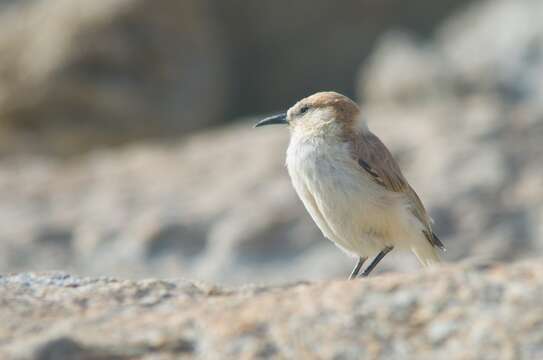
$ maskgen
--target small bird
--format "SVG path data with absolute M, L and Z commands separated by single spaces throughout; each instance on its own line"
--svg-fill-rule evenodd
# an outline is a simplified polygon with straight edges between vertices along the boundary
M 357 104 L 347 97 L 335 92 L 319 92 L 299 101 L 286 112 L 266 118 L 257 123 L 255 127 L 276 124 L 287 124 L 290 129 L 290 141 L 287 152 L 286 165 L 294 188 L 310 215 L 325 237 L 329 239 L 348 254 L 359 259 L 348 279 L 356 279 L 366 259 L 374 257 L 369 266 L 360 275 L 366 277 L 393 248 L 411 250 L 424 267 L 440 262 L 437 248 L 444 250 L 444 246 L 432 230 L 432 221 L 415 191 L 408 183 L 390 152 L 377 136 L 371 132 Z

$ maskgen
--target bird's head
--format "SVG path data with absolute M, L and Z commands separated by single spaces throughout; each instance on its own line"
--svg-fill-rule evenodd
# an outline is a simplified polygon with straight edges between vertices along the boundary
M 360 115 L 360 111 L 357 104 L 347 97 L 335 92 L 319 92 L 301 100 L 291 107 L 287 112 L 272 116 L 262 120 L 255 125 L 257 127 L 274 124 L 287 124 L 293 133 L 305 136 L 343 136 L 353 131 L 364 129 L 366 125 Z

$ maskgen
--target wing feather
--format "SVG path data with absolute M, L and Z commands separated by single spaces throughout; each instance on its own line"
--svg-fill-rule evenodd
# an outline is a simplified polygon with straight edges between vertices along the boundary
M 367 131 L 363 136 L 359 136 L 354 143 L 354 155 L 359 164 L 370 176 L 373 180 L 392 192 L 406 192 L 410 187 L 403 175 L 398 165 L 389 151 L 377 136 Z
M 431 226 L 431 220 L 422 202 L 414 190 L 409 184 L 402 173 L 400 168 L 390 152 L 377 136 L 368 131 L 363 136 L 359 136 L 355 139 L 353 149 L 353 155 L 360 166 L 375 182 L 391 192 L 400 193 L 404 193 L 410 204 L 410 210 L 414 216 L 418 219 L 425 228 L 423 232 L 424 235 L 432 245 L 443 249 L 445 247 L 433 232 Z

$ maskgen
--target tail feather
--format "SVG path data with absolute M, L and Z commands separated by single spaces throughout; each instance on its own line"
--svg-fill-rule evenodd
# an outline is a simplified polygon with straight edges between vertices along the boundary
M 430 230 L 423 230 L 423 233 L 427 240 L 434 246 L 439 248 L 444 251 L 446 250 L 444 245 L 441 241 L 437 236 L 437 235 Z
M 441 260 L 436 247 L 429 245 L 424 244 L 427 246 L 412 247 L 412 251 L 415 255 L 422 266 L 427 267 L 438 264 L 442 261 Z

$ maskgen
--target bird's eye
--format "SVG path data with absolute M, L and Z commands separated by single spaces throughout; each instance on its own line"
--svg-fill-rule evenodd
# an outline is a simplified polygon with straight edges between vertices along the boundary
M 300 109 L 300 113 L 302 114 L 306 113 L 309 109 L 309 107 L 307 106 L 305 106 Z

